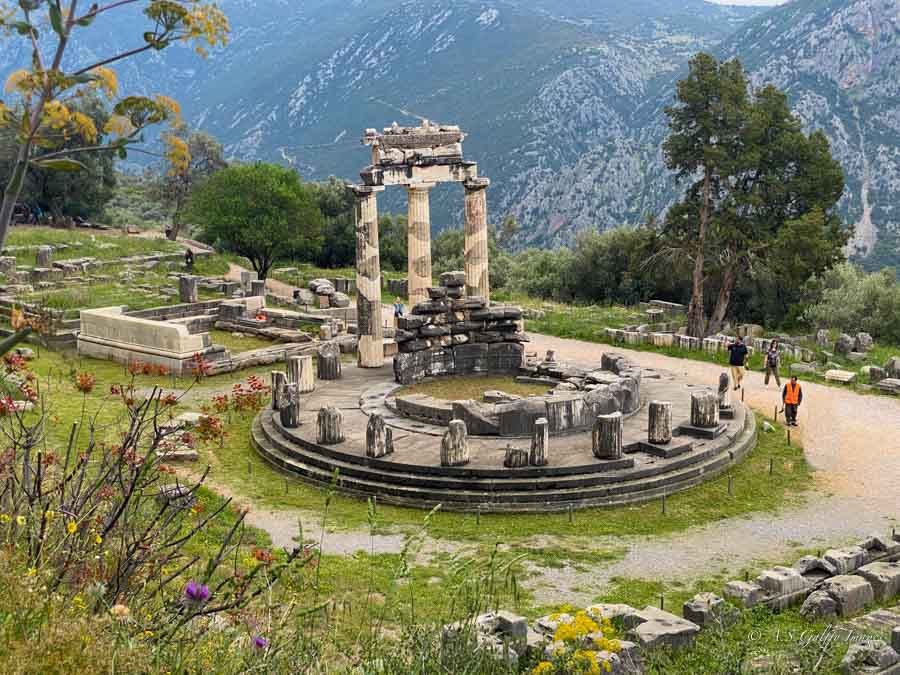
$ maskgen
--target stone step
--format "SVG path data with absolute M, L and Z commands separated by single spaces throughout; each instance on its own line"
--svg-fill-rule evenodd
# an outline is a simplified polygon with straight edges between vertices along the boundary
M 889 636 L 894 627 L 900 626 L 900 605 L 892 608 L 882 608 L 855 618 L 847 623 L 859 631 L 874 632 Z
M 485 489 L 486 482 L 467 486 L 464 481 L 456 488 L 445 489 L 424 484 L 421 476 L 368 470 L 352 465 L 328 461 L 281 441 L 282 446 L 293 451 L 289 454 L 275 445 L 267 434 L 259 415 L 252 426 L 251 441 L 255 449 L 272 465 L 321 486 L 331 485 L 335 469 L 339 470 L 340 490 L 365 497 L 375 493 L 386 502 L 427 508 L 439 504 L 450 510 L 471 510 L 477 506 L 493 511 L 524 511 L 563 510 L 570 505 L 579 506 L 623 504 L 650 499 L 682 490 L 704 481 L 727 466 L 730 460 L 728 452 L 701 470 L 693 469 L 664 475 L 654 479 L 642 479 L 604 487 L 581 486 L 565 489 L 546 487 L 539 481 L 531 481 L 527 490 L 496 490 L 496 484 L 486 483 L 494 489 Z

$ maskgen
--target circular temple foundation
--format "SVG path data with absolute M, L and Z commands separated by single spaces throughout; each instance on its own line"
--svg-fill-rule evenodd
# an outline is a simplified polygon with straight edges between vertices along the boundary
M 341 380 L 319 381 L 315 391 L 302 397 L 297 428 L 284 427 L 277 410 L 262 410 L 252 425 L 252 445 L 274 467 L 321 487 L 333 484 L 340 492 L 361 497 L 377 496 L 381 502 L 424 508 L 440 505 L 447 510 L 493 512 L 541 512 L 641 502 L 686 489 L 712 478 L 741 460 L 756 444 L 756 424 L 752 413 L 740 403 L 722 411 L 722 417 L 714 427 L 697 427 L 690 418 L 692 400 L 708 391 L 665 371 L 641 371 L 638 396 L 618 411 L 599 411 L 589 405 L 564 403 L 583 400 L 593 389 L 579 392 L 557 387 L 535 401 L 519 406 L 529 414 L 516 416 L 518 426 L 487 428 L 487 433 L 468 431 L 464 466 L 441 466 L 442 442 L 446 442 L 448 420 L 404 413 L 396 402 L 396 385 L 390 365 L 377 370 L 345 366 Z M 610 459 L 598 459 L 595 434 L 584 421 L 600 412 L 622 413 L 621 455 Z M 649 443 L 650 401 L 671 403 L 672 435 L 668 443 Z M 344 441 L 329 445 L 317 442 L 318 412 L 325 407 L 340 410 Z M 534 429 L 547 433 L 539 440 L 541 466 L 530 465 L 507 468 L 511 457 L 534 456 Z M 387 440 L 378 456 L 371 456 L 371 423 L 380 417 Z M 439 402 L 454 418 L 454 403 Z

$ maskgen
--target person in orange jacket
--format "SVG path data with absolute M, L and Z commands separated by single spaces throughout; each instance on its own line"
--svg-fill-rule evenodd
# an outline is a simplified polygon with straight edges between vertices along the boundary
M 796 375 L 792 375 L 790 381 L 786 383 L 783 389 L 782 396 L 784 404 L 786 421 L 789 426 L 797 426 L 797 414 L 799 406 L 802 402 L 803 398 L 803 392 Z

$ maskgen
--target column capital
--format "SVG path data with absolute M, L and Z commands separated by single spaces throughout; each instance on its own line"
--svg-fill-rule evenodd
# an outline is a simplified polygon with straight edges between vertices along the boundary
M 490 179 L 483 177 L 477 178 L 468 178 L 463 182 L 464 188 L 468 191 L 476 191 L 486 189 L 490 184 Z
M 345 184 L 347 189 L 360 197 L 384 191 L 386 187 L 382 186 L 358 185 L 356 184 L 349 183 Z
M 406 185 L 407 190 L 412 191 L 428 191 L 436 186 L 436 182 L 414 182 Z

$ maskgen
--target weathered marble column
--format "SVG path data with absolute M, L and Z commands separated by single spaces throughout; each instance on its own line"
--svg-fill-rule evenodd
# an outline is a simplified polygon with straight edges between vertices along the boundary
M 548 464 L 549 444 L 549 424 L 547 418 L 541 417 L 535 421 L 532 435 L 531 448 L 529 458 L 529 463 L 533 466 L 544 466 Z
M 377 458 L 393 453 L 394 449 L 391 429 L 386 426 L 382 417 L 378 414 L 373 413 L 369 418 L 366 430 L 366 457 Z
M 670 402 L 658 401 L 651 401 L 649 405 L 649 413 L 648 442 L 654 444 L 668 444 L 672 439 L 672 405 Z
M 324 380 L 336 380 L 341 378 L 341 356 L 339 346 L 331 341 L 320 346 L 317 350 L 317 374 L 319 379 Z
M 447 431 L 442 438 L 440 455 L 441 461 L 441 466 L 460 466 L 469 463 L 469 453 L 467 441 L 467 431 L 465 423 L 461 420 L 451 420 Z
M 719 406 L 718 395 L 714 392 L 710 390 L 695 391 L 691 393 L 691 425 L 700 428 L 714 428 L 718 426 L 719 422 Z
M 385 188 L 378 186 L 350 186 L 357 198 L 355 214 L 357 287 L 358 365 L 364 368 L 379 368 L 384 364 L 383 349 L 383 329 L 377 201 L 376 194 Z
M 488 178 L 469 179 L 464 183 L 465 193 L 465 254 L 466 296 L 482 296 L 487 303 L 490 299 L 488 235 L 486 197 L 486 189 L 490 183 Z
M 343 428 L 343 416 L 340 410 L 332 406 L 320 408 L 317 417 L 317 443 L 324 445 L 332 445 L 342 443 L 345 439 Z
M 280 397 L 283 391 L 284 386 L 287 384 L 286 374 L 281 371 L 271 371 L 272 409 L 276 411 L 280 410 Z
M 315 391 L 315 376 L 313 366 L 312 356 L 308 355 L 301 356 L 292 356 L 287 359 L 287 377 L 288 383 L 298 384 L 298 393 L 303 394 Z
M 408 302 L 410 308 L 429 299 L 426 289 L 432 285 L 431 237 L 429 190 L 434 187 L 434 183 L 421 183 L 407 186 L 408 196 Z
M 623 450 L 623 417 L 621 412 L 615 412 L 608 415 L 598 415 L 593 427 L 592 442 L 594 456 L 603 460 L 614 460 L 621 459 Z

